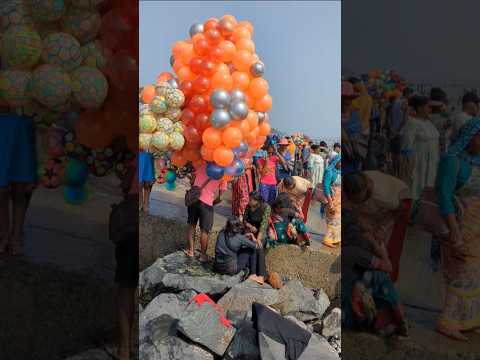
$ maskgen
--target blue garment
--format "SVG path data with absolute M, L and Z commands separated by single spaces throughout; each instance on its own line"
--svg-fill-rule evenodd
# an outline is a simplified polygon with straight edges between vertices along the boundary
M 336 164 L 340 161 L 341 161 L 341 155 L 338 155 L 330 161 L 326 169 L 325 169 L 323 181 L 323 189 L 325 196 L 330 196 L 332 195 L 331 190 L 332 185 L 336 182 L 338 175 L 341 174 L 341 170 L 340 170 L 336 168 Z
M 12 183 L 18 182 L 25 183 L 35 183 L 37 180 L 37 166 L 35 136 L 35 131 L 32 118 L 13 114 L 0 114 L 0 187 L 5 187 Z
M 362 126 L 361 119 L 359 113 L 355 111 L 352 111 L 351 114 L 350 118 L 347 124 L 346 125 L 346 130 L 348 134 L 349 135 L 353 135 L 361 133 L 363 129 Z
M 457 136 L 452 145 L 450 145 L 447 152 L 447 156 L 460 156 L 464 158 L 468 161 L 473 165 L 480 166 L 480 155 L 470 155 L 465 151 L 470 141 L 476 134 L 480 132 L 480 118 L 476 117 L 469 120 L 460 130 Z
M 154 161 L 152 153 L 144 152 L 143 151 L 139 153 L 139 167 L 138 165 L 139 173 L 139 182 L 141 183 L 150 182 L 155 182 L 155 178 Z
M 291 172 L 287 170 L 285 170 L 283 166 L 279 161 L 276 166 L 276 177 L 278 182 L 279 182 L 285 178 L 291 176 Z M 283 155 L 282 153 L 282 155 L 284 159 L 287 164 L 292 161 L 290 151 L 287 149 Z
M 303 163 L 308 162 L 310 155 L 311 151 L 310 148 L 309 148 L 306 147 L 302 149 L 302 153 Z
M 393 132 L 397 132 L 399 129 L 404 118 L 404 113 L 403 104 L 404 100 L 403 98 L 399 98 L 394 101 L 392 105 L 391 112 L 391 118 L 390 127 Z

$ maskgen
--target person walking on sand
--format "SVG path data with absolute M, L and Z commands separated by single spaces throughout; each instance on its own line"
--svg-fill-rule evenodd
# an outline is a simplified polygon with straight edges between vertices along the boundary
M 200 188 L 200 196 L 198 200 L 188 207 L 188 215 L 187 248 L 184 252 L 189 257 L 195 257 L 195 236 L 197 224 L 200 226 L 200 237 L 201 253 L 199 258 L 201 262 L 208 262 L 207 250 L 209 234 L 213 226 L 214 218 L 214 206 L 221 202 L 222 196 L 227 189 L 227 183 L 222 180 L 216 180 L 212 179 L 207 176 L 206 165 L 203 165 L 196 169 L 195 175 L 191 182 L 192 186 Z

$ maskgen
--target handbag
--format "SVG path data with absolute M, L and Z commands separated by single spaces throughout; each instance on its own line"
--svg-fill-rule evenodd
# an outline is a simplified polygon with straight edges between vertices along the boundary
M 193 205 L 199 201 L 200 199 L 201 193 L 202 191 L 210 181 L 212 179 L 207 179 L 200 187 L 198 186 L 193 186 L 186 192 L 185 197 L 185 206 L 189 207 Z
M 118 204 L 111 205 L 111 210 L 109 218 L 109 238 L 113 243 L 118 244 L 126 240 L 138 237 L 139 226 L 138 205 L 138 195 L 128 195 L 123 201 Z

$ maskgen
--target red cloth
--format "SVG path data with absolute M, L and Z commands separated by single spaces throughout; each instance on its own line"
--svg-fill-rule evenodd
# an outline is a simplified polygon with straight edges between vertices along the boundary
M 304 219 L 303 219 L 305 224 L 307 223 L 308 217 L 308 213 L 309 207 L 312 197 L 313 193 L 312 188 L 309 188 L 306 193 L 303 204 L 302 209 L 302 211 Z
M 406 235 L 407 227 L 409 221 L 411 208 L 413 203 L 411 199 L 403 200 L 403 210 L 394 226 L 388 245 L 388 252 L 390 260 L 392 264 L 393 270 L 390 275 L 392 281 L 394 282 L 398 279 L 399 271 L 400 260 L 403 249 L 404 240 Z
M 247 176 L 248 175 L 244 174 L 234 181 L 232 185 L 232 213 L 237 217 L 243 216 L 249 201 L 249 188 Z

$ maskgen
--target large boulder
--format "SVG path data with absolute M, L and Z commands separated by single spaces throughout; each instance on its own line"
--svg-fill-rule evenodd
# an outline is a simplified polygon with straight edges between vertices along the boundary
M 304 287 L 300 281 L 296 280 L 293 280 L 286 283 L 283 288 L 279 290 L 279 301 L 276 307 L 284 316 L 291 315 L 303 322 L 318 319 L 322 317 L 330 304 L 328 297 L 323 290 L 320 290 L 315 293 L 311 290 Z
M 237 331 L 233 339 L 224 355 L 223 360 L 258 360 L 260 356 L 258 345 L 258 335 L 257 331 L 253 327 L 251 323 L 243 326 Z
M 299 360 L 339 360 L 340 356 L 324 338 L 316 334 L 312 334 L 312 336 L 307 347 L 298 359 Z
M 193 290 L 199 293 L 220 294 L 240 283 L 243 277 L 243 272 L 234 276 L 221 275 L 214 273 L 210 265 L 201 263 L 196 259 L 188 258 L 182 251 L 178 251 L 158 259 L 152 265 L 140 273 L 140 277 L 139 284 L 142 295 L 147 294 L 153 296 L 163 292 L 179 292 L 185 290 Z
M 177 320 L 166 314 L 164 314 L 150 321 L 146 326 L 149 335 L 140 340 L 139 347 L 139 360 L 181 360 L 185 359 L 200 360 L 213 360 L 214 358 L 212 354 L 200 347 L 185 340 L 180 337 L 176 329 Z
M 185 336 L 194 342 L 202 345 L 218 355 L 222 357 L 237 331 L 223 315 L 223 310 L 204 294 L 199 294 L 194 299 L 187 307 L 183 313 L 177 325 L 177 329 Z
M 247 280 L 233 287 L 217 302 L 226 311 L 235 311 L 246 312 L 250 311 L 253 303 L 256 302 L 267 306 L 272 305 L 278 302 L 278 291 L 274 289 L 268 284 L 261 285 L 251 280 Z
M 333 308 L 329 315 L 324 318 L 323 323 L 322 335 L 327 338 L 333 337 L 333 336 L 337 337 L 341 337 L 341 309 L 337 308 Z

